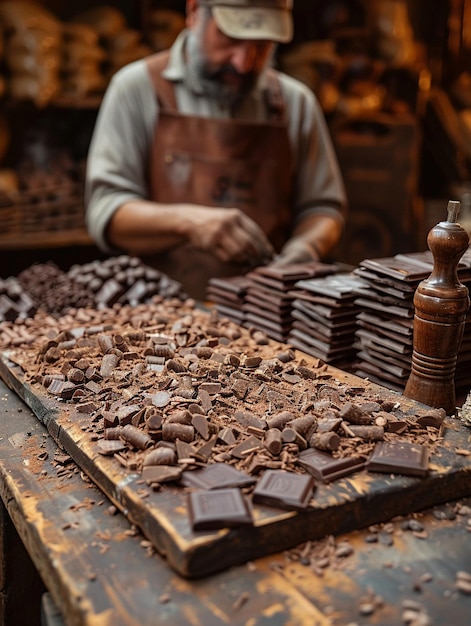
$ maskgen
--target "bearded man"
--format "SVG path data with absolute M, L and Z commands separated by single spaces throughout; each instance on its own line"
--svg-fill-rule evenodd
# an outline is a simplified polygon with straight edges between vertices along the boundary
M 289 42 L 293 35 L 292 0 L 186 0 L 186 26 L 170 49 L 135 62 L 116 73 L 108 87 L 97 119 L 87 161 L 86 198 L 86 224 L 91 235 L 101 248 L 110 253 L 124 252 L 138 256 L 181 283 L 188 294 L 203 300 L 209 278 L 241 274 L 258 265 L 271 263 L 280 265 L 330 259 L 343 233 L 346 208 L 344 188 L 324 116 L 314 95 L 305 85 L 273 69 L 276 44 Z

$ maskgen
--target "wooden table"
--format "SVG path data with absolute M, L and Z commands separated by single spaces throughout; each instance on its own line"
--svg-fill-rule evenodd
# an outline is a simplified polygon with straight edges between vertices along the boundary
M 419 603 L 434 625 L 468 626 L 470 622 L 471 596 L 456 588 L 456 573 L 471 570 L 471 514 L 457 515 L 455 520 L 437 519 L 453 512 L 458 505 L 451 503 L 415 516 L 424 527 L 423 531 L 402 530 L 403 519 L 335 538 L 319 540 L 311 547 L 331 556 L 323 570 L 316 564 L 317 574 L 311 567 L 293 559 L 295 551 L 277 554 L 201 579 L 188 581 L 174 573 L 120 513 L 116 513 L 107 500 L 57 446 L 39 421 L 15 394 L 0 383 L 0 471 L 2 567 L 0 573 L 0 624 L 16 626 L 39 624 L 40 597 L 47 589 L 67 626 L 142 626 L 160 624 L 182 626 L 216 626 L 225 624 L 259 626 L 337 626 L 377 624 L 396 626 L 403 624 L 404 601 Z M 471 499 L 458 504 L 471 506 Z

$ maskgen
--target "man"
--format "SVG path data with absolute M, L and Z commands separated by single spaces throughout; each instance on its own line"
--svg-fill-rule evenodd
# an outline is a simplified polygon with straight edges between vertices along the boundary
M 88 230 L 96 241 L 107 252 L 123 251 L 139 256 L 182 283 L 188 294 L 203 299 L 209 277 L 242 274 L 254 266 L 271 262 L 282 264 L 324 259 L 332 253 L 342 234 L 345 209 L 343 185 L 323 115 L 312 93 L 302 84 L 270 68 L 276 42 L 288 42 L 292 36 L 292 0 L 187 0 L 187 25 L 170 50 L 133 63 L 115 75 L 105 95 L 96 124 L 88 158 L 86 190 Z

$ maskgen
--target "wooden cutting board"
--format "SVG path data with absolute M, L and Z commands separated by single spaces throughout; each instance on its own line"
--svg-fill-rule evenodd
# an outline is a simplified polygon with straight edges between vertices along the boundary
M 97 454 L 95 438 L 87 430 L 89 416 L 75 412 L 73 406 L 62 403 L 24 383 L 22 370 L 9 361 L 7 353 L 0 358 L 0 374 L 6 384 L 20 396 L 45 426 L 52 437 L 74 460 L 79 466 L 133 523 L 137 525 L 174 570 L 186 577 L 199 577 L 265 555 L 292 547 L 309 539 L 315 540 L 329 534 L 338 534 L 386 521 L 394 516 L 420 510 L 439 503 L 471 494 L 471 456 L 456 454 L 455 449 L 469 449 L 470 430 L 457 419 L 447 418 L 443 443 L 431 457 L 429 474 L 426 479 L 362 471 L 329 484 L 317 484 L 311 504 L 306 512 L 296 512 L 255 505 L 253 509 L 255 522 L 253 526 L 193 533 L 188 517 L 186 493 L 179 486 L 167 487 L 158 492 L 152 491 L 142 480 L 141 475 L 122 468 L 114 459 Z M 377 393 L 391 395 L 390 391 L 332 367 L 334 377 L 352 386 L 368 386 Z M 422 405 L 401 397 L 401 405 L 414 412 Z

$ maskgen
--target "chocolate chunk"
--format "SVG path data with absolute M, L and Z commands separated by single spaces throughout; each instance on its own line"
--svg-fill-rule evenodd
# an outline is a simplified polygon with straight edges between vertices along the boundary
M 190 459 L 194 457 L 196 452 L 192 444 L 183 441 L 178 438 L 175 443 L 176 451 L 178 460 L 186 459 Z
M 228 427 L 226 427 L 221 430 L 218 434 L 218 440 L 224 444 L 227 445 L 231 445 L 235 443 L 236 441 L 236 437 L 232 428 Z
M 271 454 L 275 456 L 279 455 L 282 449 L 282 438 L 281 431 L 276 428 L 272 428 L 267 431 L 263 441 L 264 445 Z
M 165 483 L 179 480 L 182 474 L 182 468 L 176 466 L 162 465 L 149 465 L 144 467 L 143 466 L 142 475 L 143 479 L 149 483 Z
M 251 436 L 246 439 L 234 447 L 230 452 L 231 455 L 236 458 L 242 459 L 248 455 L 251 451 L 256 450 L 262 447 L 262 441 L 255 436 Z
M 198 488 L 207 490 L 236 487 L 241 487 L 250 485 L 254 483 L 256 479 L 238 470 L 229 464 L 221 463 L 215 463 L 201 469 L 191 471 L 189 470 L 183 472 L 181 481 L 184 486 Z
M 176 454 L 175 450 L 169 447 L 162 446 L 149 451 L 145 456 L 143 460 L 143 466 L 168 465 L 174 465 L 176 461 Z
M 116 453 L 116 452 L 120 452 L 126 449 L 126 445 L 123 441 L 103 439 L 97 442 L 97 448 L 99 453 L 106 456 L 112 455 Z
M 371 416 L 367 413 L 359 406 L 349 402 L 346 402 L 343 406 L 339 412 L 339 417 L 347 421 L 352 424 L 359 425 L 364 425 L 371 424 L 373 420 Z
M 128 443 L 132 446 L 138 449 L 144 450 L 148 448 L 153 444 L 153 440 L 151 436 L 131 424 L 127 424 L 123 426 L 122 433 L 122 438 Z
M 429 450 L 423 444 L 403 442 L 378 442 L 375 447 L 367 462 L 366 467 L 370 471 L 374 471 L 386 473 L 395 473 L 414 476 L 425 476 L 428 471 Z
M 238 488 L 232 488 L 226 489 L 193 492 L 189 494 L 189 511 L 191 523 L 193 530 L 208 530 L 245 525 L 249 525 L 253 523 L 252 515 L 246 500 Z
M 66 381 L 52 380 L 51 384 L 48 386 L 47 391 L 53 395 L 57 396 L 63 399 L 70 399 L 76 389 L 76 387 L 74 383 Z
M 207 441 L 203 445 L 199 447 L 196 454 L 197 458 L 203 460 L 204 462 L 208 461 L 211 456 L 212 452 L 217 440 L 217 433 Z
M 266 430 L 267 426 L 267 422 L 263 419 L 252 413 L 247 411 L 235 411 L 234 417 L 240 425 L 247 427 L 252 426 L 261 430 Z
M 209 422 L 207 418 L 202 415 L 196 414 L 191 417 L 191 423 L 204 440 L 208 440 L 210 435 L 209 428 Z
M 365 460 L 360 457 L 355 457 L 335 458 L 324 452 L 313 449 L 308 449 L 300 453 L 298 459 L 299 465 L 315 478 L 326 483 L 351 474 L 364 468 L 365 464 Z
M 253 502 L 273 506 L 284 508 L 301 510 L 307 508 L 312 496 L 314 485 L 314 481 L 313 476 L 297 474 L 281 470 L 266 470 L 262 477 L 255 487 L 253 494 Z
M 125 291 L 122 285 L 114 279 L 111 278 L 105 282 L 95 297 L 98 306 L 100 305 L 110 307 L 118 301 Z

